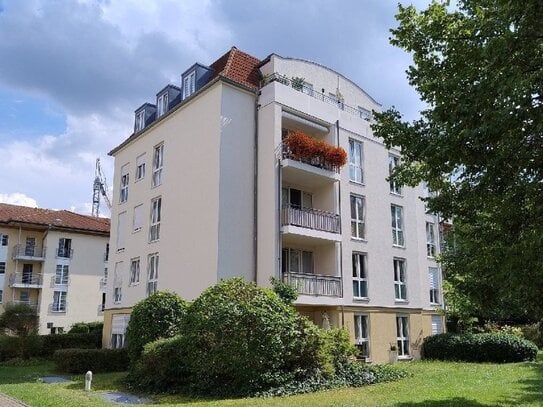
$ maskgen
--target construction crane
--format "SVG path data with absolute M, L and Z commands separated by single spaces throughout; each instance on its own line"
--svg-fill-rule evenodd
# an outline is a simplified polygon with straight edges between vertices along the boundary
M 111 210 L 111 201 L 107 193 L 108 189 L 105 177 L 102 172 L 100 162 L 100 158 L 97 158 L 96 161 L 95 173 L 95 177 L 93 185 L 93 195 L 92 212 L 92 216 L 99 217 L 100 197 L 101 195 L 109 210 Z

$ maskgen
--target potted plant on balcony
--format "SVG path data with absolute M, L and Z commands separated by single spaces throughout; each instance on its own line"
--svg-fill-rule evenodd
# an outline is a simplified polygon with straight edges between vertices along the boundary
M 305 82 L 305 78 L 299 77 L 292 77 L 291 80 L 291 84 L 294 89 L 301 91 L 303 90 L 303 87 Z

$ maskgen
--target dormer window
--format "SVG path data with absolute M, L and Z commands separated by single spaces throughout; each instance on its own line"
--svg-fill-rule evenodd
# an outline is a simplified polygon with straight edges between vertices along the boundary
M 157 113 L 158 117 L 160 117 L 165 114 L 168 110 L 168 92 L 164 93 L 158 97 L 157 104 Z
M 358 108 L 359 114 L 361 118 L 367 121 L 371 121 L 371 111 L 360 106 L 358 106 Z
M 191 95 L 195 92 L 196 84 L 196 71 L 192 71 L 184 78 L 183 83 L 183 99 L 184 99 Z
M 138 112 L 137 111 L 135 118 L 135 132 L 137 132 L 143 130 L 145 126 L 145 112 L 146 111 L 142 110 Z

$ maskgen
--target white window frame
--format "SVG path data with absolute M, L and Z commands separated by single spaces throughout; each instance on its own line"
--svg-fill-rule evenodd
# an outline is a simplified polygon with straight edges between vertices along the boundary
M 164 143 L 161 143 L 154 147 L 153 152 L 153 164 L 152 183 L 152 187 L 156 187 L 162 184 L 163 161 L 164 161 L 163 155 L 164 153 Z
M 353 239 L 364 240 L 365 236 L 365 197 L 361 196 L 362 195 L 351 194 L 350 197 L 351 226 L 351 236 Z M 357 204 L 360 202 L 360 205 Z
M 310 193 L 300 189 L 288 187 L 282 187 L 282 207 L 290 207 L 300 209 L 313 209 L 313 195 Z M 293 193 L 299 193 L 300 195 L 301 206 L 297 204 L 292 204 L 292 197 Z
M 149 233 L 149 242 L 154 242 L 159 240 L 160 238 L 161 210 L 161 197 L 157 197 L 151 200 L 150 220 Z
M 391 221 L 393 242 L 393 246 L 405 247 L 405 238 L 403 220 L 403 207 L 396 205 L 391 205 Z
M 116 304 L 120 304 L 122 301 L 122 287 L 118 286 L 120 287 L 114 287 L 113 298 L 113 303 Z
M 145 153 L 140 155 L 136 158 L 136 166 L 135 181 L 142 180 L 145 176 L 146 163 L 145 161 L 146 155 Z
M 157 98 L 157 117 L 160 117 L 167 113 L 168 109 L 168 92 L 166 91 Z
M 143 226 L 143 215 L 144 217 L 143 210 L 143 204 L 140 204 L 134 207 L 133 220 L 133 233 L 137 232 L 141 230 Z
M 352 261 L 353 291 L 353 297 L 356 299 L 364 299 L 368 298 L 368 284 L 367 261 L 367 256 L 365 253 L 357 252 L 352 252 Z M 366 294 L 364 295 L 356 295 L 357 290 L 359 294 Z
M 389 154 L 389 177 L 391 176 L 394 169 L 395 168 L 400 164 L 400 157 L 396 155 L 392 154 Z M 390 193 L 394 195 L 402 195 L 402 191 L 401 187 L 397 182 L 390 180 L 389 181 Z
M 121 260 L 121 262 L 116 262 L 115 264 L 113 284 L 113 304 L 117 304 L 121 303 L 122 299 L 122 277 L 124 264 Z
M 153 253 L 148 256 L 147 279 L 147 286 L 146 291 L 148 296 L 158 291 L 158 284 L 159 262 L 159 253 Z
M 429 298 L 431 305 L 441 305 L 441 292 L 440 288 L 441 284 L 441 279 L 440 272 L 438 267 L 429 267 L 428 270 L 429 292 Z
M 407 293 L 407 269 L 406 260 L 402 258 L 393 258 L 394 286 L 394 295 L 395 301 L 407 302 L 408 298 Z
M 304 93 L 312 96 L 313 94 L 313 84 L 309 83 L 304 81 L 302 89 L 303 94 Z
M 396 315 L 397 346 L 398 358 L 410 358 L 410 354 L 409 323 L 409 315 Z
M 434 335 L 444 333 L 443 324 L 443 317 L 440 315 L 432 315 L 431 320 L 431 334 Z
M 358 106 L 359 116 L 363 119 L 369 122 L 371 121 L 372 115 L 371 111 L 360 106 Z
M 130 268 L 129 285 L 137 285 L 140 281 L 140 258 L 138 257 L 136 258 L 132 258 L 130 262 Z
M 363 142 L 353 139 L 349 139 L 349 180 L 359 184 L 363 184 L 364 180 L 364 176 L 363 165 L 364 162 L 363 157 Z
M 65 264 L 57 264 L 56 267 L 54 280 L 54 284 L 57 285 L 68 285 L 69 283 L 69 265 Z
M 426 239 L 427 257 L 431 258 L 435 258 L 437 251 L 437 246 L 435 236 L 435 224 L 431 222 L 426 222 Z
M 145 127 L 145 110 L 141 110 L 135 114 L 135 132 L 137 132 L 143 130 Z
M 53 295 L 52 312 L 66 312 L 67 306 L 67 292 L 62 290 L 54 290 Z
M 366 314 L 354 313 L 354 318 L 355 346 L 359 349 L 359 356 L 368 359 L 370 356 L 370 344 L 369 333 L 370 329 L 369 324 L 369 316 Z
M 283 260 L 283 273 L 287 273 L 302 274 L 309 275 L 314 274 L 315 269 L 314 268 L 314 254 L 312 251 L 308 250 L 289 248 L 283 248 L 282 252 Z
M 196 72 L 197 71 L 193 70 L 184 77 L 183 84 L 183 99 L 187 98 L 195 92 L 196 80 Z
M 120 188 L 119 199 L 119 203 L 123 203 L 127 201 L 128 199 L 129 177 L 129 164 L 124 164 L 121 168 Z
M 6 234 L 0 234 L 0 246 L 8 246 L 9 238 L 10 237 Z
M 127 227 L 127 211 L 118 214 L 117 231 L 116 242 L 117 248 L 117 252 L 124 251 L 126 243 Z

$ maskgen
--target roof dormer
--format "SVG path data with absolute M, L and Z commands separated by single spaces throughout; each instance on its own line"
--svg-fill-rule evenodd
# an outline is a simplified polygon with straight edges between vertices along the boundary
M 154 120 L 156 115 L 156 106 L 149 103 L 145 103 L 135 111 L 135 117 L 134 132 L 138 132 L 142 130 Z
M 190 96 L 197 91 L 207 83 L 213 72 L 211 68 L 205 66 L 198 63 L 196 63 L 186 71 L 182 75 L 181 79 L 182 87 L 182 98 L 185 99 Z
M 181 90 L 179 87 L 169 84 L 157 94 L 157 112 L 156 117 L 158 118 L 162 116 L 170 110 L 174 106 L 178 103 Z

